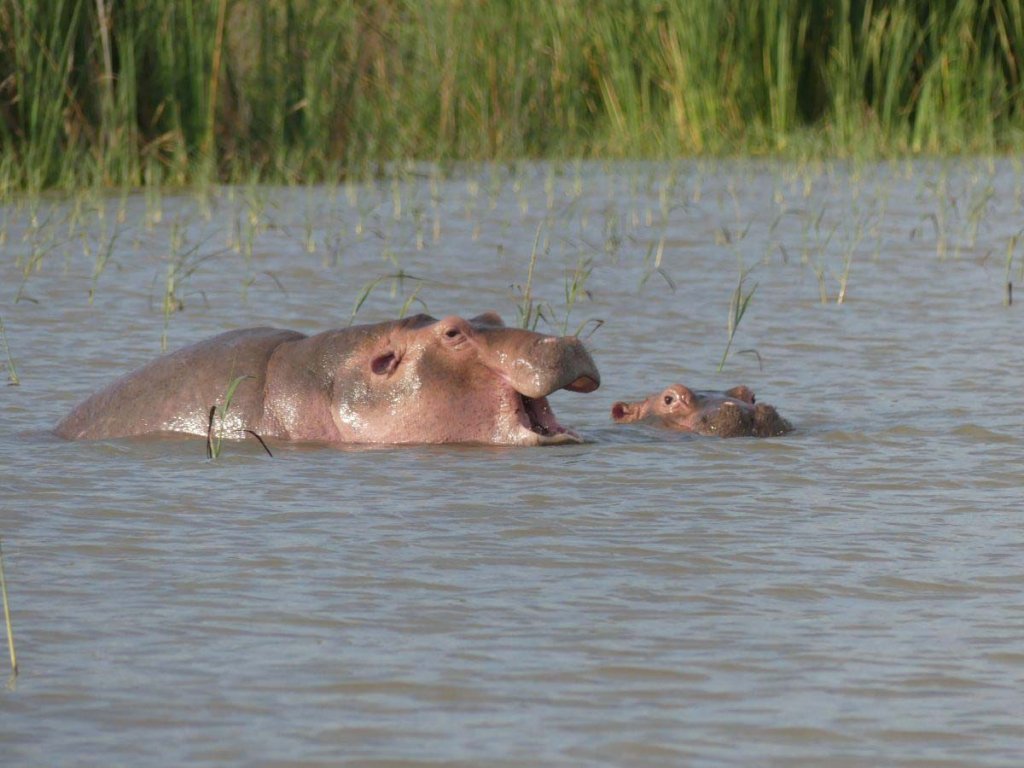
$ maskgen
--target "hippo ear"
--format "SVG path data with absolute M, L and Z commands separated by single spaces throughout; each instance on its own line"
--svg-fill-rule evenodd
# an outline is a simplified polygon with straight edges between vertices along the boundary
M 391 349 L 374 357 L 371 362 L 371 369 L 374 374 L 385 376 L 390 376 L 398 367 L 401 358 Z
M 780 436 L 792 430 L 792 425 L 785 419 L 780 416 L 774 407 L 760 402 L 755 406 L 753 432 L 755 436 L 766 437 Z
M 729 397 L 751 404 L 755 404 L 756 401 L 754 392 L 743 384 L 726 391 L 725 394 Z
M 474 325 L 482 325 L 498 327 L 505 327 L 505 324 L 500 315 L 493 311 L 489 311 L 471 318 L 469 322 Z

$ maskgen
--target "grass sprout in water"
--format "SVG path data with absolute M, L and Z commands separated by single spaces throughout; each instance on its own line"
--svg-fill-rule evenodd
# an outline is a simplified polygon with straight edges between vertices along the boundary
M 744 291 L 744 284 L 753 268 L 741 271 L 737 285 L 733 292 L 730 303 L 727 326 L 728 330 L 728 340 L 721 360 L 716 371 L 721 373 L 730 351 L 736 331 L 758 286 L 756 282 L 749 291 Z
M 226 390 L 223 404 L 211 406 L 209 412 L 208 429 L 206 447 L 208 460 L 217 460 L 222 453 L 223 431 L 224 427 L 236 389 L 241 382 L 254 377 L 250 375 L 240 375 L 231 381 Z M 253 430 L 245 429 L 244 431 L 257 439 L 268 455 L 272 457 L 272 454 L 262 437 Z M 218 423 L 215 436 L 215 421 Z
M 520 328 L 535 331 L 541 320 L 564 335 L 570 335 L 570 318 L 573 310 L 581 297 L 591 299 L 591 293 L 585 286 L 593 271 L 594 261 L 592 256 L 579 256 L 574 268 L 565 272 L 564 285 L 564 311 L 561 322 L 557 321 L 558 312 L 550 302 L 537 300 L 533 292 L 534 276 L 539 254 L 543 250 L 546 256 L 550 251 L 550 239 L 545 237 L 542 246 L 542 233 L 546 222 L 542 221 L 538 224 L 531 252 L 526 283 L 522 286 L 516 285 L 520 296 L 517 305 L 517 323 Z M 604 320 L 596 318 L 588 318 L 577 325 L 573 335 L 579 336 L 588 325 L 594 325 L 587 336 L 591 335 L 604 324 Z
M 161 351 L 167 351 L 167 339 L 171 315 L 184 309 L 185 304 L 182 295 L 184 285 L 204 262 L 221 254 L 225 249 L 205 254 L 198 253 L 205 240 L 185 249 L 185 242 L 182 230 L 183 224 L 180 219 L 175 221 L 171 234 L 170 254 L 168 259 L 162 301 L 163 327 L 161 337 Z
M 0 595 L 2 595 L 2 599 L 7 641 L 12 672 L 13 677 L 18 675 L 18 669 L 9 604 L 4 568 L 2 546 L 2 538 L 0 538 Z
M 1004 302 L 1005 306 L 1012 306 L 1013 300 L 1013 277 L 1012 275 L 1013 263 L 1017 245 L 1022 235 L 1024 235 L 1024 230 L 1020 230 L 1008 239 L 1006 255 L 1005 288 L 1006 292 Z M 1018 276 L 1018 282 L 1024 282 L 1024 260 L 1022 258 Z M 0 329 L 2 329 L 2 324 L 0 324 Z
M 6 360 L 5 364 L 8 374 L 8 384 L 11 386 L 16 386 L 20 384 L 20 380 L 12 357 L 6 335 L 5 328 L 2 317 L 0 317 L 0 344 L 2 344 Z
M 591 295 L 585 286 L 593 270 L 593 258 L 581 256 L 577 261 L 574 270 L 565 277 L 565 314 L 562 329 L 563 335 L 569 335 L 569 318 L 580 296 L 590 299 Z M 578 336 L 588 324 L 594 323 L 594 327 L 588 337 L 603 324 L 604 320 L 589 318 L 578 325 L 573 335 Z
M 652 242 L 649 246 L 647 253 L 644 259 L 645 270 L 638 287 L 642 289 L 654 274 L 660 275 L 673 293 L 676 291 L 676 284 L 666 269 L 662 266 L 665 244 L 665 237 L 663 234 L 656 245 Z
M 526 283 L 521 289 L 521 298 L 517 305 L 518 326 L 522 329 L 535 330 L 539 320 L 543 315 L 542 307 L 534 302 L 532 291 L 533 277 L 538 255 L 538 248 L 544 224 L 543 220 L 538 224 L 531 252 Z
M 413 302 L 420 304 L 424 312 L 429 312 L 426 303 L 417 296 L 426 280 L 408 273 L 401 269 L 397 273 L 378 276 L 364 284 L 355 302 L 349 321 L 350 326 L 354 324 L 356 316 L 375 289 L 382 283 L 391 280 L 390 290 L 392 299 L 400 293 L 404 293 L 404 286 L 406 279 L 417 284 L 410 294 L 406 296 L 401 306 L 399 317 L 404 318 Z
M 99 280 L 104 271 L 113 251 L 116 242 L 121 233 L 120 228 L 115 228 L 115 230 L 109 238 L 104 237 L 97 250 L 92 276 L 91 285 L 88 294 L 88 303 L 92 306 L 94 299 Z

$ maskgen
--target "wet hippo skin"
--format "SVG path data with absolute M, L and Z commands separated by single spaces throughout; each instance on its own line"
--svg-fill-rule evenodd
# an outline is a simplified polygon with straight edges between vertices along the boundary
M 664 390 L 641 401 L 633 402 L 616 402 L 612 408 L 612 418 L 617 423 L 643 422 L 683 432 L 726 437 L 746 436 L 767 437 L 782 435 L 792 430 L 790 423 L 779 415 L 774 407 L 756 401 L 753 391 L 742 385 L 723 392 L 692 390 L 680 384 L 673 384 Z
M 248 430 L 268 439 L 333 443 L 469 443 L 516 445 L 541 445 L 581 441 L 575 431 L 558 423 L 546 396 L 559 389 L 590 393 L 600 385 L 599 371 L 581 341 L 574 337 L 557 337 L 506 327 L 496 313 L 486 313 L 468 320 L 453 315 L 440 320 L 424 315 L 308 335 L 269 327 L 230 331 L 163 356 L 110 384 L 78 405 L 54 429 L 66 439 L 102 439 L 157 433 L 208 434 L 213 405 L 223 404 L 230 383 L 241 376 L 226 414 L 215 426 L 224 437 L 243 438 Z

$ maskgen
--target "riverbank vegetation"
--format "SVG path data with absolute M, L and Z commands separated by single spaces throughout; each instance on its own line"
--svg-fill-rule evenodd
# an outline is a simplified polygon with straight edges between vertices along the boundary
M 1018 0 L 624 0 L 596 4 L 582 0 L 506 2 L 363 0 L 0 0 L 0 192 L 24 189 L 190 184 L 214 181 L 312 182 L 374 172 L 381 165 L 404 159 L 440 161 L 583 157 L 636 158 L 749 154 L 868 156 L 999 152 L 1024 147 L 1024 11 Z

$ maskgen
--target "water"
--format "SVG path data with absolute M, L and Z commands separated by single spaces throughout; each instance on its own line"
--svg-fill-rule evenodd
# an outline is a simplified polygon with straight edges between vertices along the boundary
M 0 312 L 21 385 L 0 390 L 0 522 L 21 674 L 0 692 L 0 748 L 4 765 L 650 765 L 1011 766 L 1024 751 L 1023 428 L 1020 306 L 1006 306 L 1006 277 L 1021 284 L 1023 173 L 1015 159 L 866 167 L 735 164 L 521 166 L 465 170 L 446 180 L 426 168 L 392 181 L 332 188 L 218 190 L 210 195 L 82 197 L 0 207 Z M 395 318 L 401 309 L 470 315 L 494 308 L 515 323 L 534 253 L 532 297 L 555 329 L 585 327 L 605 383 L 594 395 L 559 393 L 551 399 L 560 419 L 591 438 L 588 444 L 546 449 L 419 447 L 339 450 L 235 443 L 211 463 L 199 439 L 65 443 L 45 432 L 83 396 L 161 352 L 236 327 L 270 324 L 311 332 L 347 324 L 369 281 L 401 272 L 423 280 L 381 281 L 358 308 L 359 322 Z M 794 434 L 773 440 L 693 438 L 610 424 L 611 403 L 648 394 L 673 381 L 707 389 L 747 384 L 797 426 Z M 743 269 L 742 295 L 754 291 L 721 374 L 729 306 Z M 565 285 L 578 265 L 586 291 L 568 311 Z

